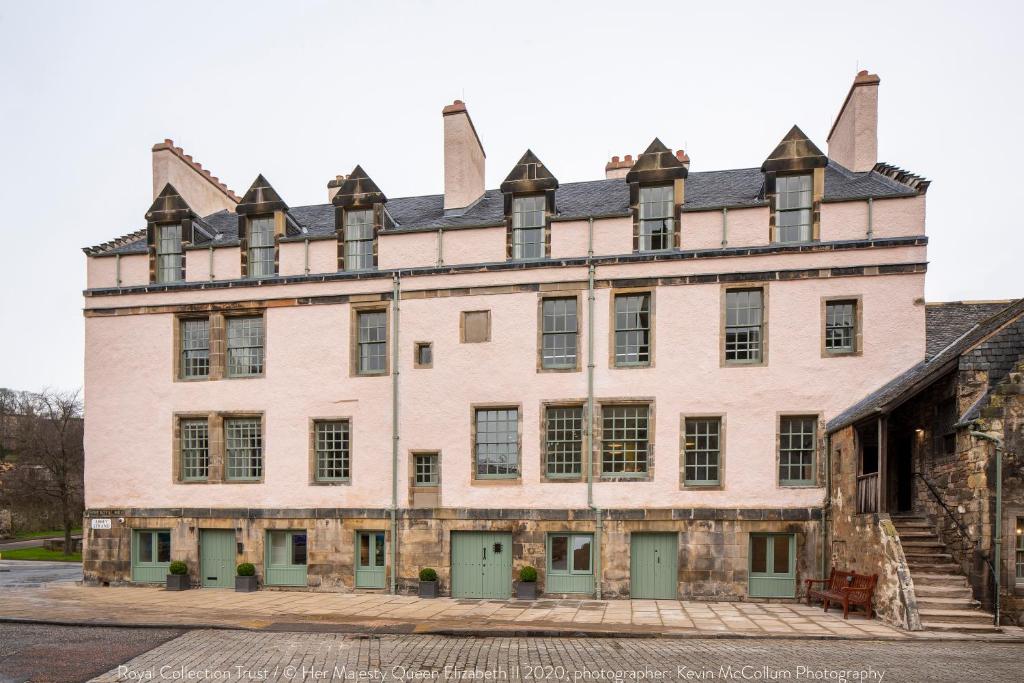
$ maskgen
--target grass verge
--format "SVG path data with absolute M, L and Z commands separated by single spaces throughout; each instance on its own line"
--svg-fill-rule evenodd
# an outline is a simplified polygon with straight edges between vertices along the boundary
M 0 551 L 0 559 L 13 560 L 50 561 L 75 562 L 81 562 L 82 558 L 81 553 L 73 553 L 70 555 L 66 555 L 61 551 L 52 551 L 38 547 L 36 548 L 28 548 Z

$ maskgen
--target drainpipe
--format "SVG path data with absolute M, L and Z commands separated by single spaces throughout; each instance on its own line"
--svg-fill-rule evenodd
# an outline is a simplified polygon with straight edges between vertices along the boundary
M 728 244 L 728 208 L 723 206 L 722 211 L 722 235 L 721 246 L 725 248 Z
M 115 254 L 115 283 L 117 287 L 120 287 L 122 282 L 121 273 L 121 254 Z
M 1002 570 L 1001 563 L 1002 529 L 1002 466 L 1003 444 L 1000 438 L 978 431 L 971 430 L 970 436 L 994 443 L 996 458 L 995 466 L 996 472 L 996 493 L 994 535 L 994 587 L 995 591 L 994 606 L 994 624 L 997 628 L 1000 624 L 1001 583 L 1000 578 Z
M 873 198 L 868 197 L 867 202 L 867 239 L 873 239 Z
M 215 280 L 214 261 L 214 249 L 212 245 L 209 248 L 209 260 L 208 258 L 209 266 L 209 277 L 211 281 Z
M 397 270 L 393 277 L 392 314 L 392 415 L 392 496 L 390 514 L 391 538 L 391 594 L 397 594 L 398 553 L 398 523 L 397 519 L 398 505 L 398 475 L 399 431 L 399 355 L 400 276 Z
M 825 439 L 826 471 L 826 492 L 822 514 L 821 567 L 821 578 L 826 578 L 828 574 L 828 550 L 829 526 L 829 520 L 831 508 L 831 468 L 832 463 L 831 434 L 826 434 Z
M 594 417 L 594 372 L 595 368 L 594 339 L 595 275 L 593 240 L 593 228 L 594 220 L 591 216 L 588 221 L 588 248 L 587 343 L 588 347 L 587 368 L 587 490 L 588 507 L 595 512 L 595 551 L 594 555 L 595 589 L 595 599 L 600 600 L 602 596 L 601 582 L 602 578 L 602 568 L 601 555 L 603 528 L 602 510 L 594 504 L 593 493 L 593 455 L 594 441 L 593 437 Z
M 443 229 L 439 228 L 437 232 L 437 266 L 444 266 L 443 257 Z
M 307 276 L 310 272 L 310 241 L 307 236 L 304 240 L 304 272 Z

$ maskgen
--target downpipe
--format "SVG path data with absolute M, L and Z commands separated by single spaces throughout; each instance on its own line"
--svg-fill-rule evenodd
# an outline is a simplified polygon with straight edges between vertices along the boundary
M 831 434 L 826 434 L 825 439 L 826 471 L 825 475 L 826 483 L 826 490 L 824 504 L 822 512 L 821 565 L 821 571 L 820 578 L 825 579 L 828 575 L 828 545 L 830 529 L 831 497 L 831 489 L 832 483 L 831 479 L 832 463 L 832 459 Z
M 602 510 L 594 504 L 593 491 L 593 467 L 594 445 L 593 431 L 595 419 L 594 414 L 594 381 L 595 361 L 594 338 L 595 276 L 593 241 L 594 217 L 588 219 L 588 243 L 587 338 L 587 460 L 587 506 L 595 513 L 595 550 L 594 554 L 595 592 L 595 599 L 600 600 L 602 596 L 602 567 L 601 556 L 603 528 Z
M 392 306 L 392 370 L 392 491 L 390 513 L 391 543 L 391 575 L 390 590 L 391 594 L 397 594 L 398 552 L 398 482 L 399 424 L 399 361 L 400 302 L 401 287 L 399 274 L 397 270 L 393 277 Z
M 1002 533 L 1002 467 L 1003 443 L 1001 439 L 979 431 L 973 430 L 969 432 L 971 436 L 994 444 L 996 457 L 995 464 L 996 493 L 995 510 L 993 564 L 994 598 L 994 626 L 999 627 L 1000 623 L 1001 588 L 1001 575 L 1002 569 L 1001 565 Z

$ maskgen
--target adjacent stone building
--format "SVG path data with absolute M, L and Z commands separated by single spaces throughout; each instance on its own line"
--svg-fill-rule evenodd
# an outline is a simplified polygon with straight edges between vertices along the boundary
M 253 562 L 262 586 L 330 590 L 412 590 L 420 567 L 437 568 L 443 592 L 460 597 L 508 597 L 523 565 L 535 565 L 545 594 L 658 598 L 793 599 L 805 578 L 818 576 L 826 558 L 823 511 L 828 477 L 824 428 L 858 399 L 926 360 L 926 179 L 877 160 L 877 76 L 858 74 L 829 135 L 826 155 L 795 125 L 768 155 L 752 149 L 750 168 L 706 171 L 656 138 L 643 153 L 610 160 L 601 179 L 569 182 L 528 149 L 497 189 L 485 189 L 485 149 L 464 102 L 442 109 L 445 192 L 440 195 L 391 198 L 362 165 L 327 182 L 327 203 L 293 207 L 263 174 L 239 197 L 168 140 L 154 147 L 154 199 L 141 230 L 87 250 L 85 306 L 87 500 L 85 578 L 90 583 L 161 582 L 169 560 L 184 560 L 197 587 L 230 586 L 236 562 Z

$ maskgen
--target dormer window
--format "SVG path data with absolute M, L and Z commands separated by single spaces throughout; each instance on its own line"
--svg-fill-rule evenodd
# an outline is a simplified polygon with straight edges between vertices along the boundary
M 544 194 L 513 198 L 512 229 L 512 258 L 517 260 L 522 259 L 535 259 L 544 257 L 545 247 L 544 233 L 546 200 Z
M 671 249 L 673 244 L 674 226 L 674 190 L 671 184 L 640 188 L 639 209 L 639 251 L 657 251 Z
M 157 225 L 156 248 L 156 281 L 160 283 L 178 282 L 184 280 L 183 263 L 182 228 L 181 223 L 167 223 Z
M 366 270 L 374 267 L 373 252 L 374 230 L 373 209 L 350 209 L 345 211 L 344 242 L 344 270 L 349 271 Z
M 262 277 L 275 275 L 275 262 L 274 216 L 251 217 L 248 221 L 248 254 L 248 277 Z
M 812 174 L 778 176 L 776 180 L 776 215 L 777 243 L 790 243 L 811 241 L 813 237 L 812 207 Z

